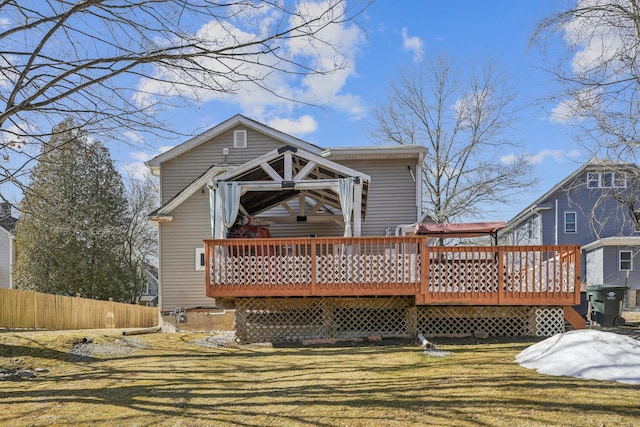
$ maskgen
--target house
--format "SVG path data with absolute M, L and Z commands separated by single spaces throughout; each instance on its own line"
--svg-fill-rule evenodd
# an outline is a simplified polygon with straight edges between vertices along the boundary
M 144 274 L 144 288 L 142 294 L 139 299 L 138 303 L 145 306 L 156 307 L 158 306 L 158 270 L 156 266 L 149 264 L 145 263 L 143 272 Z
M 13 288 L 12 277 L 11 271 L 15 254 L 14 241 L 14 231 L 17 219 L 12 216 L 10 203 L 2 202 L 0 204 L 0 288 Z
M 508 245 L 552 245 L 575 244 L 581 246 L 581 274 L 583 291 L 587 285 L 610 284 L 626 285 L 630 287 L 631 308 L 635 307 L 636 290 L 640 289 L 640 270 L 634 267 L 640 260 L 638 253 L 640 249 L 640 230 L 638 221 L 640 210 L 640 169 L 638 165 L 599 160 L 593 160 L 583 165 L 533 202 L 513 218 L 501 232 L 500 243 Z
M 282 340 L 287 341 L 323 337 L 347 337 L 377 335 L 467 335 L 481 330 L 492 335 L 552 334 L 564 329 L 564 318 L 581 325 L 571 308 L 579 299 L 577 245 L 531 247 L 526 249 L 491 246 L 477 247 L 429 247 L 430 237 L 412 235 L 416 225 L 425 219 L 421 211 L 423 163 L 426 149 L 420 146 L 318 147 L 240 115 L 235 116 L 147 162 L 147 166 L 160 178 L 161 206 L 149 216 L 159 225 L 159 301 L 161 312 L 214 306 L 236 309 L 236 333 L 242 341 Z
M 203 133 L 145 163 L 160 180 L 161 207 L 150 216 L 159 226 L 159 305 L 163 312 L 185 307 L 208 307 L 216 303 L 205 294 L 205 267 L 203 239 L 214 237 L 210 206 L 211 180 L 235 176 L 267 185 L 267 179 L 279 176 L 278 167 L 290 168 L 284 174 L 292 184 L 296 179 L 310 182 L 304 190 L 281 191 L 288 183 L 277 182 L 278 191 L 250 191 L 242 196 L 243 215 L 251 218 L 251 225 L 267 225 L 270 236 L 279 238 L 309 236 L 343 236 L 345 231 L 343 211 L 335 190 L 340 178 L 353 178 L 351 184 L 359 195 L 361 209 L 351 209 L 353 216 L 362 220 L 353 224 L 352 235 L 383 236 L 396 233 L 398 227 L 407 226 L 410 231 L 413 224 L 421 220 L 421 169 L 425 148 L 415 146 L 346 148 L 342 147 L 325 149 L 293 137 L 240 115 L 236 115 Z M 219 220 L 218 234 L 222 233 Z

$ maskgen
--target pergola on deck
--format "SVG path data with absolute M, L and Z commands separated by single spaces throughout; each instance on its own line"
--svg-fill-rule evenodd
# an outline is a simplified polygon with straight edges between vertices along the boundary
M 580 303 L 579 270 L 579 246 L 483 246 L 465 247 L 429 246 L 427 237 L 415 236 L 411 237 L 374 237 L 255 239 L 219 239 L 205 240 L 206 273 L 206 294 L 220 300 L 238 300 L 262 298 L 302 297 L 335 298 L 402 298 L 415 307 L 437 306 L 496 307 L 555 307 L 562 311 L 561 315 L 576 328 L 584 327 L 584 321 L 572 307 Z

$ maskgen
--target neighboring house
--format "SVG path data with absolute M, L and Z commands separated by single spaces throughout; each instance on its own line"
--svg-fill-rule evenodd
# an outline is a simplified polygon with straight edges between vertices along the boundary
M 149 264 L 145 264 L 144 271 L 145 283 L 145 287 L 141 296 L 139 300 L 139 304 L 141 305 L 154 307 L 158 306 L 158 271 L 157 267 Z
M 556 185 L 513 218 L 501 232 L 500 243 L 504 245 L 557 245 L 576 244 L 582 246 L 581 267 L 581 278 L 583 289 L 588 285 L 609 284 L 628 285 L 631 289 L 631 307 L 635 306 L 635 290 L 640 289 L 640 230 L 632 215 L 640 219 L 639 167 L 635 164 L 625 164 L 599 160 L 595 160 L 585 164 Z
M 0 205 L 0 288 L 13 288 L 12 277 L 12 266 L 15 255 L 14 240 L 14 230 L 17 219 L 12 216 L 10 203 L 2 202 Z
M 352 225 L 351 234 L 355 236 L 381 236 L 398 234 L 413 230 L 412 225 L 421 220 L 421 180 L 423 159 L 426 149 L 419 146 L 323 148 L 298 139 L 240 115 L 237 115 L 147 162 L 153 174 L 160 177 L 161 207 L 150 216 L 159 224 L 159 304 L 162 312 L 172 311 L 176 308 L 207 307 L 216 302 L 205 294 L 205 264 L 203 238 L 226 237 L 224 206 L 214 206 L 213 197 L 224 192 L 229 200 L 234 197 L 242 198 L 240 217 L 251 217 L 251 226 L 260 231 L 265 224 L 271 238 L 313 236 L 324 237 L 345 235 L 345 223 Z M 239 181 L 243 189 L 231 184 L 216 187 L 217 182 L 230 182 Z M 339 195 L 353 194 L 352 204 L 341 205 L 348 199 Z

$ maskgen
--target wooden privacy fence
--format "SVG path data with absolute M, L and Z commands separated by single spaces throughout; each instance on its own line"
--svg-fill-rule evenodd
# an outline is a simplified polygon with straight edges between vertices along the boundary
M 36 292 L 10 289 L 0 289 L 0 328 L 68 330 L 81 329 L 122 328 L 140 328 L 157 326 L 159 319 L 158 308 L 113 302 L 46 294 Z

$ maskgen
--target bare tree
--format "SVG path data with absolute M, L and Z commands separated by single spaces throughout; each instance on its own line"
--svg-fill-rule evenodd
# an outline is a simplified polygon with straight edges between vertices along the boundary
M 636 0 L 579 0 L 575 7 L 552 14 L 539 24 L 532 38 L 532 44 L 542 48 L 543 65 L 557 84 L 549 95 L 557 104 L 553 111 L 554 119 L 576 126 L 580 130 L 576 134 L 578 142 L 591 151 L 595 157 L 635 160 L 640 136 L 640 3 Z M 546 49 L 554 49 L 553 53 Z
M 283 98 L 296 98 L 295 94 L 280 91 L 272 80 L 283 73 L 302 79 L 335 72 L 349 66 L 350 57 L 341 53 L 342 41 L 336 38 L 336 28 L 345 26 L 368 5 L 366 1 L 348 9 L 345 0 L 301 1 L 261 0 L 237 0 L 232 2 L 209 0 L 149 0 L 127 1 L 99 0 L 0 0 L 0 143 L 0 184 L 11 182 L 19 185 L 30 166 L 41 154 L 40 145 L 53 136 L 54 125 L 71 116 L 78 128 L 103 140 L 133 141 L 131 135 L 158 134 L 172 129 L 155 117 L 159 109 L 190 101 L 204 94 L 232 95 L 250 85 Z
M 375 117 L 368 130 L 371 139 L 379 144 L 423 145 L 429 149 L 423 168 L 424 196 L 424 209 L 436 222 L 443 223 L 458 218 L 473 218 L 484 217 L 502 204 L 509 203 L 510 196 L 536 183 L 531 174 L 532 166 L 524 156 L 513 154 L 518 144 L 505 138 L 504 134 L 515 118 L 514 96 L 508 91 L 507 82 L 491 62 L 477 69 L 464 78 L 455 64 L 446 57 L 440 56 L 431 61 L 418 63 L 416 68 L 401 68 L 397 80 L 391 82 L 386 101 L 375 110 Z
M 639 151 L 640 133 L 640 4 L 637 0 L 580 0 L 571 8 L 552 14 L 539 24 L 531 42 L 542 49 L 542 57 L 551 60 L 543 64 L 556 84 L 548 97 L 557 104 L 552 112 L 554 119 L 576 128 L 575 136 L 578 143 L 590 152 L 593 159 L 604 159 L 609 171 L 625 174 L 630 187 L 624 191 L 614 188 L 601 194 L 593 210 L 589 213 L 594 231 L 598 235 L 605 224 L 612 220 L 613 215 L 627 214 L 636 227 L 640 230 L 640 218 L 636 214 L 640 206 L 637 190 L 638 183 L 637 168 L 631 168 L 625 163 L 636 163 Z M 562 51 L 547 55 L 548 49 L 559 47 Z M 612 199 L 619 203 L 617 207 L 611 204 Z
M 158 267 L 158 243 L 157 228 L 155 224 L 148 220 L 148 215 L 158 206 L 158 181 L 149 174 L 142 179 L 130 178 L 126 187 L 128 206 L 128 224 L 126 236 L 126 252 L 129 258 L 129 263 L 136 271 L 139 278 L 144 281 L 145 270 L 152 266 Z

